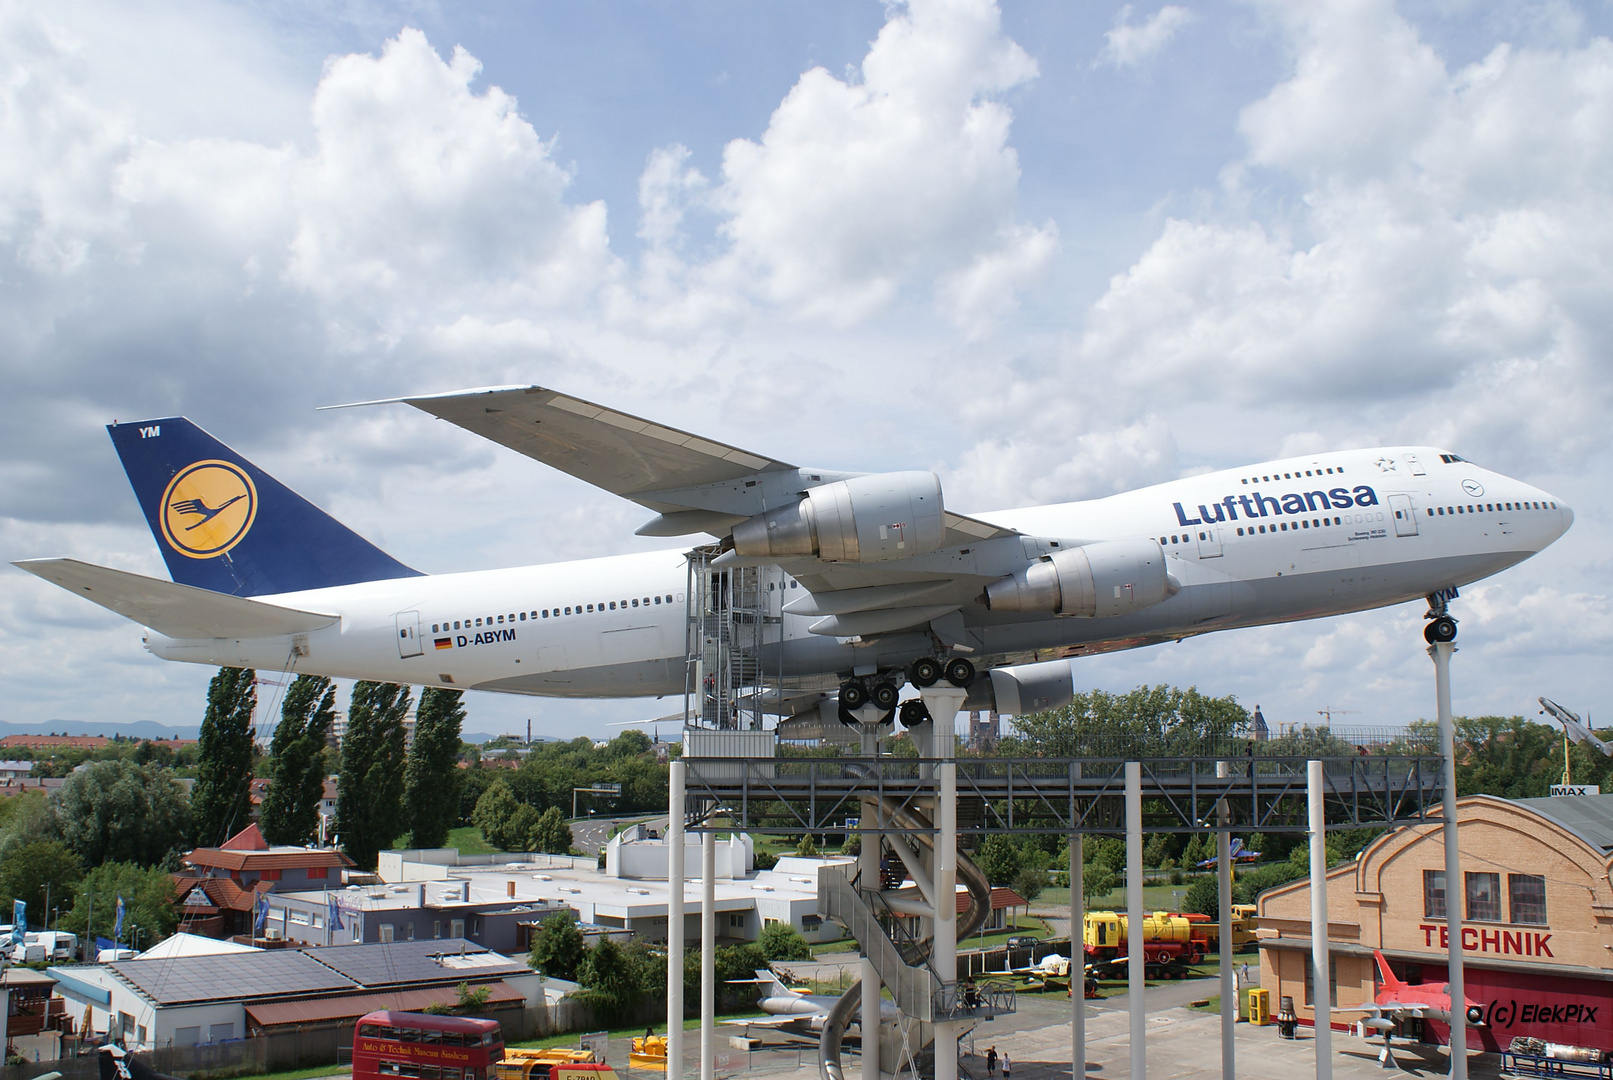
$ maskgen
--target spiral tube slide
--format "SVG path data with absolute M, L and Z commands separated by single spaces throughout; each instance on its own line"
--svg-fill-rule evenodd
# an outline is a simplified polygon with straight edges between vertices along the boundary
M 846 1080 L 840 1058 L 845 1031 L 858 1015 L 863 988 L 859 979 L 848 988 L 827 1014 L 820 1037 L 818 1056 L 821 1080 Z M 959 852 L 957 859 L 957 877 L 965 885 L 969 898 L 968 906 L 960 916 L 957 937 L 962 940 L 977 931 L 988 918 L 990 910 L 990 886 L 985 876 L 971 860 Z M 931 853 L 930 864 L 935 865 L 933 823 L 916 811 L 888 797 L 879 799 L 887 819 L 913 831 L 911 838 Z M 862 1032 L 864 1050 L 877 1043 L 879 1032 Z M 902 846 L 897 846 L 897 854 L 902 857 Z

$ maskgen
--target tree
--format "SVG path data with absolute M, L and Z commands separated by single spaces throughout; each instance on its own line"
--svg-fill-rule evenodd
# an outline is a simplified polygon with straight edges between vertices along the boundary
M 584 955 L 578 968 L 577 980 L 584 989 L 579 996 L 596 1010 L 603 1021 L 612 1025 L 625 1021 L 650 991 L 640 979 L 641 954 L 648 950 L 629 950 L 604 937 Z
M 528 960 L 529 966 L 551 977 L 569 980 L 575 978 L 576 972 L 586 950 L 583 936 L 577 925 L 575 915 L 568 910 L 552 915 L 543 921 L 538 930 L 533 936 Z
M 305 844 L 316 836 L 325 774 L 326 741 L 335 718 L 335 692 L 331 679 L 321 676 L 299 675 L 288 688 L 271 744 L 273 760 L 270 784 L 260 816 L 260 828 L 270 844 Z
M 499 777 L 484 793 L 478 801 L 471 821 L 481 832 L 484 839 L 492 846 L 501 850 L 513 850 L 519 842 L 511 840 L 509 833 L 518 811 L 523 808 L 506 782 Z
M 405 812 L 413 846 L 425 848 L 443 847 L 458 817 L 458 800 L 460 732 L 465 713 L 461 700 L 463 691 L 429 686 L 421 692 L 417 710 L 413 742 L 409 750 L 405 772 Z
M 798 843 L 794 854 L 799 857 L 815 857 L 819 855 L 819 851 L 811 834 L 803 834 Z
M 191 809 L 197 845 L 217 847 L 246 825 L 250 808 L 250 786 L 254 753 L 253 720 L 256 704 L 256 677 L 253 669 L 220 668 L 210 683 L 207 710 L 200 729 L 198 774 L 191 793 Z
M 811 959 L 811 951 L 807 943 L 791 924 L 783 922 L 776 922 L 763 928 L 757 943 L 765 959 L 770 963 L 774 961 L 798 961 Z
M 42 921 L 50 917 L 46 907 L 46 897 L 63 907 L 70 907 L 71 891 L 82 877 L 82 863 L 76 854 L 59 841 L 48 840 L 29 843 L 16 848 L 0 864 L 0 911 L 10 912 L 14 900 L 22 900 Z
M 1083 896 L 1087 901 L 1105 897 L 1114 891 L 1118 883 L 1118 878 L 1113 868 L 1105 861 L 1096 860 L 1087 862 L 1083 868 L 1082 877 Z
M 60 823 L 52 802 L 42 791 L 27 791 L 15 796 L 0 799 L 0 862 L 6 860 L 14 850 L 30 843 L 61 839 Z
M 387 849 L 402 830 L 405 753 L 404 719 L 412 702 L 408 688 L 394 684 L 360 681 L 353 685 L 346 735 L 341 746 L 341 766 L 338 776 L 337 826 L 344 850 L 359 869 L 375 870 L 380 850 Z
M 992 886 L 1009 886 L 1019 873 L 1023 862 L 1021 848 L 1006 834 L 990 834 L 981 844 L 973 859 Z
M 136 765 L 131 761 L 97 761 L 71 774 L 52 799 L 62 839 L 88 866 L 120 861 L 150 866 L 165 866 L 173 856 L 183 852 L 190 829 L 190 807 L 183 788 L 169 769 Z
M 1195 879 L 1188 889 L 1183 901 L 1183 911 L 1206 915 L 1213 919 L 1219 919 L 1219 887 L 1217 879 L 1213 876 L 1202 876 Z
M 1033 866 L 1023 866 L 1014 877 L 1012 886 L 1013 890 L 1028 901 L 1034 901 L 1049 884 L 1049 876 L 1046 870 Z
M 567 854 L 571 849 L 572 834 L 570 826 L 556 807 L 549 807 L 536 820 L 528 832 L 526 849 L 530 851 L 558 854 Z
M 107 862 L 88 871 L 75 889 L 72 911 L 62 916 L 62 927 L 92 940 L 96 934 L 112 937 L 117 899 L 122 896 L 125 906 L 125 920 L 122 941 L 134 942 L 133 928 L 139 928 L 139 941 L 148 946 L 173 934 L 178 922 L 174 878 L 160 867 L 136 865 L 128 862 Z

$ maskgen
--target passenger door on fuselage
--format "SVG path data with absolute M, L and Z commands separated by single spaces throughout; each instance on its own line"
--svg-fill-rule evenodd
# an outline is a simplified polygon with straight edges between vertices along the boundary
M 1416 509 L 1409 495 L 1399 494 L 1390 494 L 1387 499 L 1393 514 L 1396 536 L 1418 536 L 1418 525 L 1416 517 Z

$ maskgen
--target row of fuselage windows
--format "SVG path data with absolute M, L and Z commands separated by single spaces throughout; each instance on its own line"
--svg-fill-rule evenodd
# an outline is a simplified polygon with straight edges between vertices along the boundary
M 1343 475 L 1345 471 L 1342 467 L 1330 468 L 1299 471 L 1299 470 L 1262 476 L 1242 478 L 1242 484 L 1247 485 L 1252 483 L 1269 482 L 1285 479 L 1298 479 L 1306 477 L 1329 475 Z
M 432 624 L 432 634 L 457 630 L 481 628 L 525 621 L 561 617 L 584 614 L 672 604 L 674 600 L 673 595 L 665 594 L 656 596 L 542 609 L 470 619 L 447 621 Z
M 1427 516 L 1443 516 L 1461 514 L 1474 514 L 1484 512 L 1502 512 L 1524 510 L 1557 510 L 1556 502 L 1538 501 L 1492 503 L 1430 508 L 1426 509 Z
M 1349 523 L 1346 518 L 1334 516 L 1329 518 L 1307 519 L 1292 523 L 1286 522 L 1277 523 L 1269 525 L 1269 532 L 1274 533 L 1281 531 L 1298 531 L 1302 528 L 1308 529 Z M 1193 542 L 1194 538 L 1193 534 L 1174 534 L 1158 538 L 1163 546 Z M 1263 524 L 1256 526 L 1249 526 L 1246 531 L 1244 527 L 1237 527 L 1236 535 L 1242 536 L 1268 533 L 1268 526 Z M 1355 521 L 1372 520 L 1373 515 L 1355 515 Z M 1197 539 L 1205 540 L 1209 539 L 1207 531 L 1197 533 Z M 1382 520 L 1382 514 L 1377 514 L 1378 519 Z

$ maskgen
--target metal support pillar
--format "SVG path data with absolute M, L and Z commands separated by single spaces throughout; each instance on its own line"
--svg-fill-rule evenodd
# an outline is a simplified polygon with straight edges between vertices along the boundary
M 1141 808 L 1141 764 L 1134 761 L 1125 763 L 1125 798 L 1127 858 L 1126 879 L 1128 921 L 1128 992 L 1130 1051 L 1130 1080 L 1146 1080 L 1145 951 L 1140 947 L 1144 918 L 1142 852 L 1143 848 L 1143 828 Z
M 1223 1080 L 1235 1080 L 1235 1027 L 1240 1005 L 1238 989 L 1233 976 L 1233 959 L 1232 920 L 1230 812 L 1226 799 L 1222 798 L 1217 805 L 1218 844 L 1217 871 L 1219 927 L 1219 975 L 1221 998 L 1221 1056 Z M 1229 762 L 1217 762 L 1217 777 L 1224 780 L 1230 776 Z
M 1451 704 L 1450 661 L 1456 649 L 1452 642 L 1432 644 L 1428 651 L 1434 663 L 1436 676 L 1437 718 L 1443 762 L 1443 786 L 1442 807 L 1445 856 L 1445 902 L 1448 939 L 1448 966 L 1447 979 L 1450 998 L 1450 1076 L 1455 1080 L 1467 1080 L 1467 1030 L 1462 945 L 1462 906 L 1466 895 L 1460 865 L 1454 753 L 1454 729 Z
M 1327 858 L 1325 847 L 1325 820 L 1323 762 L 1311 759 L 1307 764 L 1310 858 L 1313 1023 L 1315 1047 L 1315 1068 L 1317 1080 L 1332 1080 L 1331 1048 L 1331 969 L 1328 945 Z
M 715 880 L 716 859 L 715 832 L 708 830 L 702 834 L 702 914 L 701 923 L 702 957 L 700 1054 L 701 1062 L 701 1080 L 715 1080 L 715 936 L 716 925 Z
M 880 1080 L 880 1011 L 881 997 L 878 971 L 865 946 L 860 963 L 861 1003 L 860 1034 L 861 1038 L 861 1080 Z M 882 825 L 880 803 L 873 799 L 862 799 L 861 804 L 861 844 L 858 858 L 859 876 L 863 890 L 880 888 L 882 836 L 877 830 Z
M 940 788 L 937 818 L 936 861 L 935 933 L 932 954 L 935 967 L 943 981 L 950 983 L 957 979 L 957 923 L 956 900 L 957 860 L 956 764 L 951 760 L 955 712 L 942 721 L 937 720 L 938 742 L 944 744 L 946 758 L 940 766 Z M 935 1080 L 958 1080 L 958 1021 L 948 1020 L 934 1024 L 934 1044 Z
M 683 1075 L 684 1017 L 684 936 L 685 840 L 684 828 L 686 779 L 686 763 L 680 759 L 670 763 L 669 819 L 665 834 L 669 858 L 667 998 L 667 1080 L 680 1080 Z
M 1085 1015 L 1084 893 L 1083 884 L 1084 856 L 1084 834 L 1074 833 L 1069 840 L 1071 949 L 1069 976 L 1072 1006 L 1071 1024 L 1072 1080 L 1082 1080 L 1085 1074 L 1086 1044 Z M 1084 991 L 1075 995 L 1074 990 L 1079 987 Z

